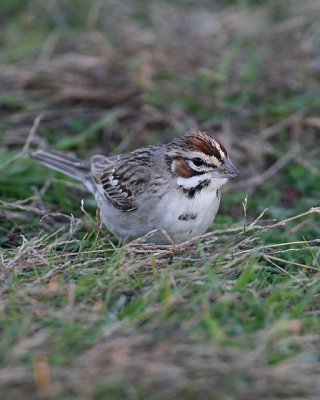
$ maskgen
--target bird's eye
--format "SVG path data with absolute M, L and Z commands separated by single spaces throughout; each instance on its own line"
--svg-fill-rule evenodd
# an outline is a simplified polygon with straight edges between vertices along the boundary
M 198 167 L 202 166 L 204 164 L 203 160 L 199 157 L 196 157 L 192 159 L 193 164 Z

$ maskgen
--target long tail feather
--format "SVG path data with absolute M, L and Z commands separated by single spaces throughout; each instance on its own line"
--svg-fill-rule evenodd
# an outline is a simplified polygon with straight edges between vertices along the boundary
M 61 153 L 52 151 L 48 152 L 42 150 L 38 150 L 30 154 L 30 157 L 36 160 L 42 164 L 50 168 L 66 174 L 72 177 L 84 182 L 86 184 L 91 181 L 90 174 L 90 164 L 75 157 Z

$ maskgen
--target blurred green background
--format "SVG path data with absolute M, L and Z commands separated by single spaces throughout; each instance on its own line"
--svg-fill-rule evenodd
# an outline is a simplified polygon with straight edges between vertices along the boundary
M 0 398 L 62 398 L 107 399 L 191 398 L 234 399 L 315 398 L 319 392 L 319 240 L 320 234 L 319 211 L 295 217 L 319 205 L 320 134 L 320 4 L 318 0 L 216 0 L 90 0 L 0 0 L 0 283 Z M 203 130 L 214 134 L 225 144 L 243 175 L 225 186 L 219 213 L 211 229 L 218 237 L 176 253 L 139 253 L 118 246 L 107 232 L 101 234 L 94 226 L 96 203 L 82 186 L 27 159 L 22 149 L 48 148 L 72 153 L 86 159 L 95 154 L 117 154 L 154 143 L 164 143 L 192 130 Z M 267 209 L 253 234 L 241 229 Z M 273 221 L 294 217 L 293 221 L 276 229 L 264 229 Z M 29 134 L 38 115 L 42 118 L 33 137 Z M 87 215 L 79 206 L 83 197 Z M 276 254 L 277 245 L 284 252 Z

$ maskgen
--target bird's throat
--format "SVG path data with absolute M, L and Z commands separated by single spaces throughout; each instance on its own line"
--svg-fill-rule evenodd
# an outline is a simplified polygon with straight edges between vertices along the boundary
M 178 177 L 176 180 L 178 186 L 187 194 L 189 198 L 193 198 L 197 194 L 204 190 L 209 191 L 216 191 L 227 182 L 227 178 L 214 178 L 209 174 L 205 174 L 203 175 L 199 175 L 193 176 L 189 178 Z

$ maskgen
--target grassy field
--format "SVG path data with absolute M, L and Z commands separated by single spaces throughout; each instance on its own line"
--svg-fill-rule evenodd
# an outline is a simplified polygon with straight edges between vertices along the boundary
M 1 0 L 0 10 L 0 395 L 0 399 L 192 399 L 241 400 L 278 399 L 318 399 L 320 392 L 320 256 L 320 3 L 315 0 L 254 1 L 136 0 L 113 1 L 65 0 Z M 196 128 L 213 133 L 224 142 L 243 175 L 225 186 L 219 213 L 209 232 L 199 240 L 173 247 L 147 247 L 138 242 L 118 244 L 111 234 L 100 228 L 93 199 L 80 184 L 40 166 L 26 156 L 34 148 L 52 148 L 87 158 L 96 153 L 115 154 L 149 144 L 166 142 Z

